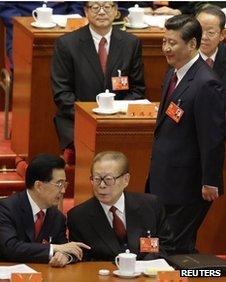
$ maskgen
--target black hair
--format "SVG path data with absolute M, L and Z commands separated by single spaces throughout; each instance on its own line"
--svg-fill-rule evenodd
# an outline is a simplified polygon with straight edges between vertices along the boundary
M 199 22 L 194 16 L 188 15 L 178 15 L 168 19 L 165 23 L 165 27 L 167 30 L 171 30 L 180 31 L 181 35 L 181 38 L 186 42 L 187 42 L 194 38 L 196 39 L 196 49 L 199 49 L 201 43 L 202 33 L 202 28 Z
M 64 169 L 65 167 L 65 162 L 61 157 L 53 155 L 47 154 L 39 154 L 31 161 L 27 168 L 25 178 L 26 188 L 31 189 L 34 185 L 35 181 L 39 180 L 44 182 L 48 182 L 52 180 L 52 173 L 54 169 Z

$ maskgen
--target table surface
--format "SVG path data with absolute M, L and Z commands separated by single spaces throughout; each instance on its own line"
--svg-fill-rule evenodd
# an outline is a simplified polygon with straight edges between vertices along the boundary
M 113 272 L 116 268 L 114 264 L 110 262 L 84 262 L 68 265 L 63 268 L 54 268 L 46 264 L 26 264 L 38 272 L 42 272 L 43 282 L 103 282 L 118 282 L 122 281 L 141 282 L 149 282 L 156 281 L 156 278 L 152 278 L 142 275 L 139 277 L 131 279 L 126 279 L 120 278 L 114 275 Z M 226 282 L 226 276 L 221 278 L 209 278 L 211 279 L 206 278 L 202 279 L 189 279 L 189 281 L 196 282 L 201 281 L 206 282 L 219 281 Z M 101 276 L 97 274 L 100 269 L 106 269 L 110 270 L 110 275 L 106 276 Z M 0 263 L 0 265 L 14 265 L 11 263 Z

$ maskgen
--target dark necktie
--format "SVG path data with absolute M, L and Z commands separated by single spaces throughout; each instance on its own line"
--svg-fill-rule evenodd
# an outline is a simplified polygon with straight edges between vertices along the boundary
M 45 212 L 44 214 L 43 210 L 41 210 L 36 214 L 37 218 L 35 222 L 35 238 L 37 238 L 41 230 L 43 222 L 44 222 Z
M 175 90 L 176 86 L 178 80 L 176 72 L 175 72 L 172 77 L 168 88 L 167 95 L 167 99 L 169 99 L 172 95 L 173 91 Z
M 125 239 L 126 235 L 126 230 L 124 224 L 120 218 L 116 213 L 117 208 L 113 206 L 110 209 L 111 213 L 112 211 L 113 217 L 113 228 L 116 234 L 119 239 L 119 240 L 123 241 L 121 240 Z
M 99 43 L 99 47 L 98 52 L 100 62 L 103 72 L 104 74 L 106 70 L 107 56 L 107 51 L 105 46 L 107 42 L 107 41 L 103 36 Z
M 207 57 L 206 62 L 211 68 L 213 68 L 214 61 L 210 58 L 208 58 Z

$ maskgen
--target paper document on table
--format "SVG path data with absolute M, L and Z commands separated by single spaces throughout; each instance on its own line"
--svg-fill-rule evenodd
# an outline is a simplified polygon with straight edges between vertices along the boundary
M 153 16 L 151 15 L 145 15 L 144 20 L 144 22 L 151 26 L 162 28 L 164 27 L 165 23 L 165 21 L 169 18 L 173 16 L 171 15 L 157 15 Z
M 11 279 L 11 274 L 14 273 L 34 273 L 38 272 L 36 271 L 25 264 L 16 264 L 18 265 L 6 266 L 0 266 L 0 279 Z
M 172 270 L 172 267 L 167 263 L 165 259 L 154 259 L 156 260 L 140 261 L 136 261 L 136 266 L 135 271 L 138 272 L 144 272 L 148 269 L 152 268 L 159 271 L 162 269 L 164 269 L 164 271 L 168 270 Z
M 142 99 L 138 100 L 118 100 L 114 101 L 114 108 L 115 108 L 120 112 L 125 112 L 125 113 L 127 112 L 128 104 L 151 104 L 151 102 L 149 100 L 145 99 Z

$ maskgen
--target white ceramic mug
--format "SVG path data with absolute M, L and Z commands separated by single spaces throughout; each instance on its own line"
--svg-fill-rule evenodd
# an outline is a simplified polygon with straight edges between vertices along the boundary
M 131 26 L 138 27 L 143 25 L 144 23 L 144 9 L 139 7 L 137 4 L 135 6 L 128 9 L 129 11 L 128 20 L 129 18 L 129 23 Z
M 96 99 L 98 106 L 100 110 L 104 111 L 107 110 L 105 111 L 113 110 L 114 106 L 114 99 L 115 95 L 114 93 L 110 93 L 108 89 L 103 93 L 101 93 L 96 96 Z
M 117 256 L 116 256 L 115 260 L 115 264 L 116 264 L 119 270 L 120 274 L 125 275 L 126 277 L 126 275 L 130 276 L 134 274 L 135 273 L 135 269 L 136 259 L 137 255 L 129 252 L 127 249 L 125 253 L 121 253 Z
M 32 11 L 32 15 L 36 22 L 40 25 L 46 25 L 52 23 L 52 19 L 53 9 L 48 7 L 44 4 L 42 5 L 44 6 L 34 9 L 36 10 Z

